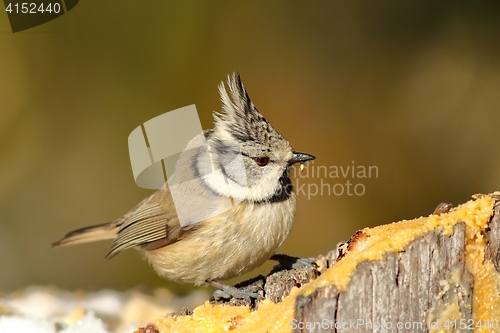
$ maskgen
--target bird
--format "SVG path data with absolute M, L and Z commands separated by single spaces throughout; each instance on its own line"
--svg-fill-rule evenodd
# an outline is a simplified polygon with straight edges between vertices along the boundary
M 279 260 L 285 257 L 276 253 L 290 232 L 294 223 L 297 201 L 290 176 L 290 171 L 294 164 L 307 162 L 316 159 L 313 155 L 295 152 L 288 141 L 269 123 L 253 104 L 237 72 L 228 75 L 227 88 L 222 81 L 219 85 L 219 90 L 223 113 L 214 112 L 214 127 L 194 137 L 180 155 L 176 163 L 175 170 L 165 186 L 150 195 L 121 217 L 114 221 L 82 228 L 69 232 L 51 246 L 56 247 L 103 240 L 112 240 L 112 245 L 105 258 L 110 259 L 125 249 L 137 248 L 160 276 L 175 282 L 214 286 L 230 296 L 241 298 L 257 298 L 262 296 L 252 292 L 241 291 L 222 282 L 253 270 L 270 259 Z

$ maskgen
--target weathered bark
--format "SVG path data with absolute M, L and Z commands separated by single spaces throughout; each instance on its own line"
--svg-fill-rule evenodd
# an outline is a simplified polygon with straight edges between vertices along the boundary
M 458 305 L 459 319 L 463 319 L 467 327 L 448 327 L 450 332 L 471 332 L 469 323 L 476 324 L 473 317 L 474 278 L 466 267 L 465 248 L 466 244 L 465 223 L 455 224 L 452 236 L 443 235 L 442 227 L 427 233 L 409 243 L 404 252 L 397 253 L 391 252 L 386 254 L 382 260 L 361 262 L 356 268 L 346 290 L 339 292 L 336 286 L 332 285 L 318 289 L 309 296 L 298 295 L 295 305 L 295 322 L 301 324 L 296 326 L 293 332 L 429 332 L 433 324 L 452 303 Z M 500 207 L 498 196 L 492 195 L 497 200 L 493 215 L 486 231 L 487 244 L 484 258 L 491 261 L 500 272 Z M 490 332 L 499 330 L 491 328 Z
M 324 256 L 315 259 L 316 266 L 307 266 L 297 268 L 277 267 L 266 277 L 262 276 L 243 282 L 236 287 L 258 293 L 275 303 L 265 302 L 259 307 L 259 301 L 236 299 L 212 299 L 212 305 L 202 307 L 208 314 L 196 316 L 196 324 L 202 321 L 209 327 L 221 322 L 237 331 L 272 317 L 278 325 L 267 325 L 265 331 L 272 332 L 493 332 L 499 332 L 500 308 L 500 193 L 496 192 L 487 196 L 477 195 L 474 199 L 452 210 L 450 205 L 439 205 L 434 214 L 429 217 L 389 224 L 356 232 L 350 240 Z M 235 309 L 237 324 L 217 304 L 248 306 L 253 310 L 252 315 L 242 314 Z M 166 327 L 176 324 L 175 319 L 157 322 Z M 280 319 L 282 312 L 287 313 Z
M 473 283 L 472 278 L 465 266 L 464 249 L 464 223 L 455 225 L 454 233 L 451 237 L 443 235 L 439 231 L 431 232 L 411 242 L 404 253 L 388 253 L 382 261 L 363 262 L 356 269 L 347 289 L 340 294 L 335 286 L 328 286 L 320 289 L 308 297 L 299 296 L 296 301 L 295 319 L 301 323 L 323 323 L 312 329 L 296 329 L 295 332 L 350 332 L 381 332 L 390 330 L 382 327 L 383 323 L 394 326 L 397 322 L 414 326 L 410 328 L 395 329 L 393 332 L 426 331 L 428 310 L 440 311 L 448 299 L 457 298 L 465 319 L 472 318 L 471 292 Z M 461 275 L 458 287 L 443 291 L 442 281 L 451 280 L 451 274 L 457 274 Z M 380 323 L 380 330 L 373 327 Z M 372 328 L 367 323 L 372 323 Z

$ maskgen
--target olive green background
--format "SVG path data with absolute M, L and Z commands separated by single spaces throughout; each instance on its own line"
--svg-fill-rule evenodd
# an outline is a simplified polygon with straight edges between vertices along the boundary
M 367 191 L 363 196 L 333 195 L 300 196 L 295 227 L 279 252 L 305 257 L 325 252 L 361 228 L 429 214 L 440 201 L 462 203 L 475 193 L 500 190 L 500 162 L 498 132 L 500 120 L 500 6 L 492 2 L 378 1 L 232 1 L 200 2 L 85 0 L 64 16 L 41 26 L 13 35 L 5 13 L 0 16 L 0 291 L 11 291 L 33 284 L 86 289 L 110 288 L 125 289 L 139 285 L 179 287 L 159 278 L 134 250 L 126 251 L 110 261 L 104 260 L 109 241 L 54 250 L 48 245 L 71 229 L 116 219 L 151 192 L 137 187 L 133 180 L 127 145 L 128 134 L 143 122 L 165 112 L 196 103 L 204 128 L 212 127 L 212 110 L 220 111 L 217 84 L 233 71 L 239 71 L 252 99 L 264 116 L 291 142 L 295 150 L 318 156 L 313 166 L 378 166 L 378 178 L 349 180 L 353 183 L 362 183 Z M 299 179 L 305 184 L 320 184 L 320 178 Z M 327 184 L 345 183 L 347 179 L 327 179 Z M 269 264 L 258 272 L 267 272 Z

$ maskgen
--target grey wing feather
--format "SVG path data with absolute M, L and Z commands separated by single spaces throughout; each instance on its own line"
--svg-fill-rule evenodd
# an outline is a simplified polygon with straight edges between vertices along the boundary
M 112 245 L 110 250 L 106 256 L 107 260 L 111 258 L 121 251 L 136 246 L 145 244 L 167 238 L 171 239 L 171 243 L 176 240 L 175 234 L 179 234 L 175 230 L 176 223 L 177 217 L 167 213 L 159 204 L 145 204 L 132 214 L 129 217 L 119 228 L 117 236 Z

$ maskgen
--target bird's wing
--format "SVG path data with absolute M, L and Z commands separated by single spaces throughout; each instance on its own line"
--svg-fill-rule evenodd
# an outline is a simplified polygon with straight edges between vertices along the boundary
M 116 237 L 106 258 L 111 258 L 119 252 L 128 248 L 139 246 L 145 250 L 152 250 L 163 247 L 186 238 L 202 226 L 204 220 L 222 214 L 231 209 L 233 203 L 230 199 L 216 195 L 211 191 L 207 191 L 196 177 L 188 172 L 185 172 L 172 181 L 177 205 L 174 205 L 174 201 L 170 187 L 159 190 L 140 204 L 122 219 L 123 222 L 119 226 Z M 190 171 L 190 165 L 184 169 Z M 178 213 L 183 221 L 179 220 Z
M 179 225 L 177 217 L 173 214 L 166 211 L 158 204 L 153 204 L 147 203 L 140 207 L 121 224 L 116 237 L 106 257 L 108 260 L 123 250 L 133 247 L 164 239 L 166 240 L 165 245 L 175 242 L 179 233 Z

